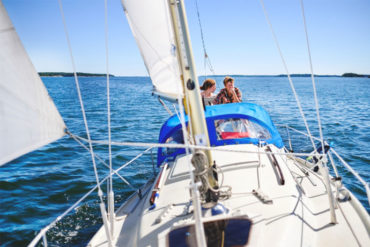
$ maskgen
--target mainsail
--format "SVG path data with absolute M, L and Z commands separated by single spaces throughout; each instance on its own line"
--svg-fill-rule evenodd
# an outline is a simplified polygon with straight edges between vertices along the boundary
M 155 93 L 168 99 L 177 99 L 179 94 L 182 98 L 183 93 L 182 84 L 180 76 L 180 68 L 177 55 L 174 32 L 172 26 L 167 0 L 161 0 L 157 1 L 151 0 L 121 0 L 130 26 L 139 48 L 145 64 L 153 84 Z
M 0 2 L 0 166 L 22 155 L 58 139 L 65 134 L 64 130 L 66 126 L 42 82 L 39 76 L 26 53 L 1 1 Z

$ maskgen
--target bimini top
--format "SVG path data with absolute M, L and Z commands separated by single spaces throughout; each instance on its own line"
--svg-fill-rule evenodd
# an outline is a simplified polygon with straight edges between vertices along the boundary
M 259 105 L 251 103 L 232 103 L 230 104 L 223 104 L 210 106 L 206 106 L 205 114 L 209 137 L 211 146 L 217 146 L 241 144 L 272 144 L 281 149 L 284 145 L 280 135 L 267 112 Z M 161 129 L 159 139 L 159 143 L 184 143 L 180 121 L 177 115 L 173 115 L 164 123 Z M 157 165 L 161 165 L 165 160 L 170 161 L 175 159 L 177 155 L 185 152 L 185 149 L 173 148 L 158 148 Z M 185 116 L 186 125 L 189 117 Z

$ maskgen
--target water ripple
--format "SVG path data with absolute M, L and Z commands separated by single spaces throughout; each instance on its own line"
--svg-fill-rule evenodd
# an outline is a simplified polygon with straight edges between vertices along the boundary
M 0 168 L 1 218 L 0 243 L 4 246 L 26 246 L 41 228 L 50 223 L 89 190 L 95 186 L 95 178 L 90 154 L 70 138 L 65 137 L 60 140 L 22 157 Z M 356 169 L 366 182 L 370 182 L 370 116 L 369 112 L 370 98 L 370 79 L 362 78 L 353 78 L 319 77 L 317 81 L 321 118 L 325 137 L 350 165 Z M 155 97 L 151 97 L 151 79 L 144 77 L 111 78 L 111 111 L 112 141 L 156 142 L 161 125 L 169 115 L 158 102 Z M 274 77 L 236 77 L 236 86 L 243 91 L 243 101 L 260 104 L 269 112 L 276 125 L 287 124 L 304 132 L 305 128 L 286 78 Z M 100 227 L 101 223 L 98 207 L 98 198 L 95 190 L 79 208 L 56 225 L 47 235 L 49 246 L 85 246 L 96 230 Z M 80 78 L 81 89 L 92 139 L 99 140 L 106 139 L 108 133 L 106 119 L 106 87 L 104 78 Z M 86 136 L 73 78 L 42 78 L 71 132 L 81 136 Z M 319 137 L 310 78 L 293 78 L 304 112 L 313 134 Z M 151 156 L 148 154 L 119 173 L 135 187 L 143 185 L 152 173 Z M 338 165 L 339 172 L 345 179 L 346 186 L 359 197 L 362 203 L 368 208 L 367 200 L 361 184 L 346 170 Z M 124 147 L 113 147 L 113 166 L 117 168 L 144 150 Z M 115 202 L 118 207 L 133 190 L 115 177 Z M 308 138 L 300 138 L 292 133 L 292 138 L 296 140 L 295 151 L 308 151 L 312 150 Z M 94 145 L 95 152 L 108 164 L 107 147 L 100 145 Z M 97 160 L 101 180 L 109 171 Z M 216 77 L 218 85 L 222 85 L 222 77 Z M 286 129 L 280 128 L 281 135 L 286 135 Z

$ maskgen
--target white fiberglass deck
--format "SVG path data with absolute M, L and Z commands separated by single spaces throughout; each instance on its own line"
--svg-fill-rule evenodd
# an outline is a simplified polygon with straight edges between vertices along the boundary
M 335 211 L 338 224 L 331 224 L 328 197 L 325 186 L 320 175 L 310 172 L 308 177 L 299 166 L 286 156 L 275 155 L 285 180 L 282 186 L 281 177 L 266 154 L 260 154 L 261 165 L 258 173 L 259 159 L 258 154 L 242 153 L 235 152 L 227 155 L 222 151 L 213 151 L 212 155 L 217 164 L 223 170 L 223 175 L 219 171 L 219 182 L 224 175 L 223 185 L 232 186 L 232 196 L 228 199 L 220 202 L 231 211 L 228 216 L 244 215 L 251 219 L 253 223 L 249 237 L 248 246 L 370 246 L 369 235 L 364 225 L 353 206 L 358 203 L 357 199 L 341 202 Z M 116 212 L 117 219 L 115 223 L 114 236 L 114 246 L 166 246 L 166 235 L 174 227 L 190 223 L 192 219 L 192 207 L 190 203 L 188 164 L 187 156 L 181 156 L 174 164 L 170 164 L 165 175 L 166 179 L 160 191 L 160 195 L 155 209 L 150 210 L 149 200 L 151 193 L 147 193 L 141 201 L 137 197 L 133 197 L 127 204 Z M 103 226 L 92 240 L 88 246 L 108 246 Z M 220 147 L 225 149 L 257 151 L 257 146 L 250 144 Z M 266 196 L 271 199 L 273 203 L 264 203 L 251 192 L 258 189 Z M 272 146 L 271 146 L 272 152 L 284 152 Z M 368 216 L 365 210 L 364 217 L 368 222 Z

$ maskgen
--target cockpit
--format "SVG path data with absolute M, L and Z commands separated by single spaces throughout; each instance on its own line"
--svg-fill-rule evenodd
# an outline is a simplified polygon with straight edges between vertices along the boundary
M 211 146 L 217 146 L 243 144 L 253 144 L 258 145 L 273 144 L 279 148 L 283 148 L 283 142 L 280 135 L 270 118 L 268 114 L 263 108 L 256 104 L 248 103 L 234 103 L 227 104 L 207 106 L 205 112 L 208 133 Z M 174 144 L 183 144 L 184 142 L 181 124 L 177 115 L 173 115 L 163 125 L 160 132 L 159 143 Z M 172 161 L 180 154 L 186 153 L 183 148 L 161 148 L 158 149 L 157 164 L 159 166 L 165 161 Z M 185 118 L 186 124 L 188 123 L 187 115 Z

